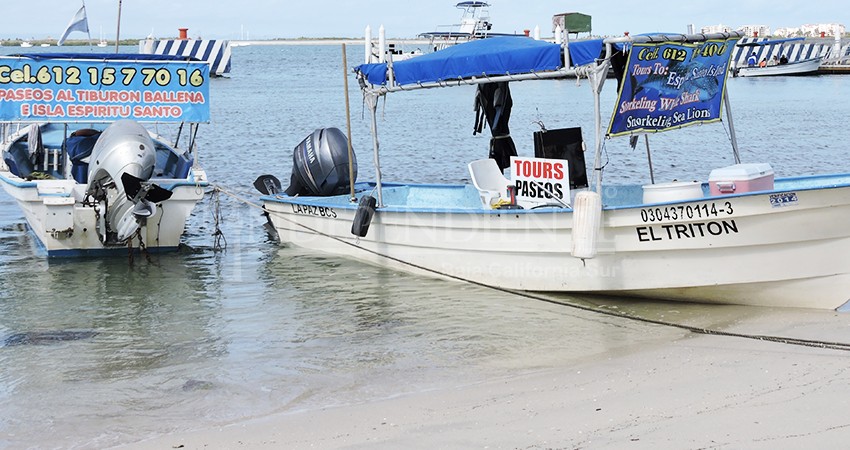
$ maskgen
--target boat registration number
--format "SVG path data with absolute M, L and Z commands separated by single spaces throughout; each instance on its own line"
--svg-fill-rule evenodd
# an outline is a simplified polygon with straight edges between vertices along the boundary
M 734 211 L 732 204 L 728 202 L 717 203 L 713 202 L 709 203 L 682 205 L 661 206 L 653 208 L 642 208 L 640 211 L 640 217 L 643 223 L 653 223 L 671 221 L 714 218 L 720 217 L 731 216 Z
M 296 214 L 308 215 L 321 217 L 336 218 L 337 214 L 333 208 L 329 207 L 322 207 L 307 205 L 291 204 L 292 212 Z

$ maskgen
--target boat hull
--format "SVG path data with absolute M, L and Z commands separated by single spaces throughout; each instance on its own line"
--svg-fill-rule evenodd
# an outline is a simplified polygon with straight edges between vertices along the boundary
M 134 206 L 119 182 L 114 181 L 111 176 L 126 172 L 141 162 L 131 157 L 122 157 L 121 152 L 92 153 L 90 178 L 102 178 L 109 194 L 100 199 L 92 192 L 93 180 L 79 180 L 74 177 L 75 167 L 70 165 L 70 156 L 60 153 L 66 132 L 62 123 L 40 124 L 45 150 L 44 162 L 27 179 L 10 168 L 16 160 L 13 155 L 27 134 L 26 128 L 11 135 L 2 148 L 3 159 L 0 163 L 0 183 L 5 191 L 17 204 L 25 217 L 28 227 L 37 240 L 38 246 L 49 257 L 66 257 L 128 252 L 128 248 L 149 250 L 153 252 L 177 250 L 188 219 L 195 206 L 204 197 L 204 189 L 208 184 L 205 172 L 199 167 L 188 167 L 191 162 L 155 134 L 147 136 L 147 146 L 159 147 L 162 164 L 155 163 L 153 154 L 148 156 L 145 170 L 136 170 L 131 173 L 144 176 L 144 182 L 153 184 L 172 193 L 164 202 L 158 200 L 151 216 L 131 219 L 135 226 L 130 234 L 114 239 L 119 217 Z M 116 166 L 108 176 L 101 174 L 104 164 Z M 138 132 L 149 133 L 145 128 L 138 127 Z M 154 171 L 164 173 L 152 177 Z M 109 136 L 102 143 L 108 144 Z M 103 129 L 107 124 L 98 124 Z
M 744 77 L 777 76 L 780 75 L 807 75 L 816 74 L 821 64 L 821 58 L 812 58 L 795 62 L 785 64 L 762 67 L 742 67 L 738 69 L 737 76 Z
M 567 209 L 500 211 L 466 206 L 446 209 L 447 199 L 460 196 L 470 188 L 446 188 L 442 194 L 433 187 L 384 187 L 384 196 L 432 198 L 435 206 L 395 206 L 390 202 L 376 212 L 366 237 L 357 238 L 350 233 L 356 205 L 319 198 L 264 197 L 264 206 L 283 243 L 361 259 L 368 262 L 415 273 L 467 281 L 508 289 L 609 294 L 714 303 L 835 309 L 850 300 L 850 229 L 838 217 L 850 217 L 850 177 L 777 181 L 777 190 L 647 205 L 604 207 L 595 258 L 579 259 L 571 255 L 573 212 Z
M 86 185 L 76 183 L 70 180 L 51 180 L 27 181 L 7 172 L 0 172 L 0 182 L 5 190 L 17 203 L 24 215 L 29 228 L 38 241 L 38 246 L 50 257 L 69 257 L 128 252 L 128 244 L 106 245 L 102 243 L 97 231 L 101 212 L 97 207 L 84 202 Z M 155 214 L 145 220 L 140 229 L 143 244 L 149 252 L 177 250 L 188 218 L 198 201 L 203 198 L 206 181 L 192 182 L 185 180 L 172 180 L 158 179 L 157 184 L 173 192 L 172 197 L 159 205 Z M 135 248 L 141 247 L 136 239 L 129 244 Z M 192 175 L 205 180 L 205 175 L 200 172 Z

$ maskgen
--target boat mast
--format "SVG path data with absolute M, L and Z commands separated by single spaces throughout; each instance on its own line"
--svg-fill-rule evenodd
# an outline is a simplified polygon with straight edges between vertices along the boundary
M 122 0 L 118 0 L 118 8 L 117 29 L 116 34 L 115 53 L 119 53 L 120 32 L 121 14 L 121 10 Z

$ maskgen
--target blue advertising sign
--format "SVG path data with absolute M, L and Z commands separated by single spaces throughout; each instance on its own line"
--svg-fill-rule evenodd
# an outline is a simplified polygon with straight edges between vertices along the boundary
M 121 119 L 131 119 L 141 122 L 208 122 L 210 115 L 207 102 L 209 95 L 209 65 L 204 62 L 145 59 L 81 59 L 81 54 L 74 57 L 0 57 L 0 121 L 68 121 L 109 122 Z
M 615 110 L 606 135 L 611 136 L 664 131 L 698 123 L 706 123 L 720 120 L 722 100 L 725 93 L 725 83 L 735 40 L 711 40 L 692 44 L 670 42 L 634 44 L 629 56 Z

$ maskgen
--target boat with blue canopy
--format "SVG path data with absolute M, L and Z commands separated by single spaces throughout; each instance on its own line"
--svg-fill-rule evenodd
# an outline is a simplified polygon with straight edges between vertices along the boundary
M 144 250 L 152 252 L 177 250 L 188 218 L 208 184 L 205 172 L 198 163 L 197 133 L 199 124 L 209 122 L 209 65 L 200 61 L 165 55 L 52 53 L 12 55 L 0 58 L 0 185 L 19 205 L 39 247 L 49 257 L 81 256 Z
M 293 149 L 293 172 L 287 189 L 271 174 L 256 180 L 266 214 L 281 243 L 354 258 L 399 270 L 510 290 L 589 293 L 692 302 L 836 309 L 850 300 L 850 230 L 843 219 L 850 216 L 850 174 L 776 178 L 768 162 L 742 162 L 725 85 L 730 71 L 730 56 L 741 32 L 712 34 L 628 36 L 592 41 L 555 44 L 523 38 L 493 38 L 471 42 L 405 61 L 360 65 L 354 69 L 371 116 L 374 180 L 356 183 L 358 161 L 344 133 L 335 128 L 319 128 Z M 377 106 L 383 97 L 421 90 L 437 92 L 458 86 L 475 86 L 476 132 L 490 127 L 490 158 L 465 160 L 471 182 L 467 184 L 388 183 L 383 180 Z M 590 82 L 582 84 L 593 99 L 591 142 L 586 163 L 582 130 L 576 127 L 534 132 L 534 157 L 519 155 L 506 121 L 515 105 L 509 87 L 516 82 L 538 82 L 577 77 Z M 689 125 L 718 123 L 725 117 L 734 164 L 692 174 L 695 181 L 655 182 L 648 137 L 659 132 L 685 133 Z M 606 169 L 605 142 L 622 142 L 633 148 L 643 138 L 650 170 L 645 184 L 609 184 L 602 179 Z M 601 92 L 610 69 L 617 73 L 618 91 L 612 114 L 604 114 Z M 678 151 L 709 151 L 696 144 Z

